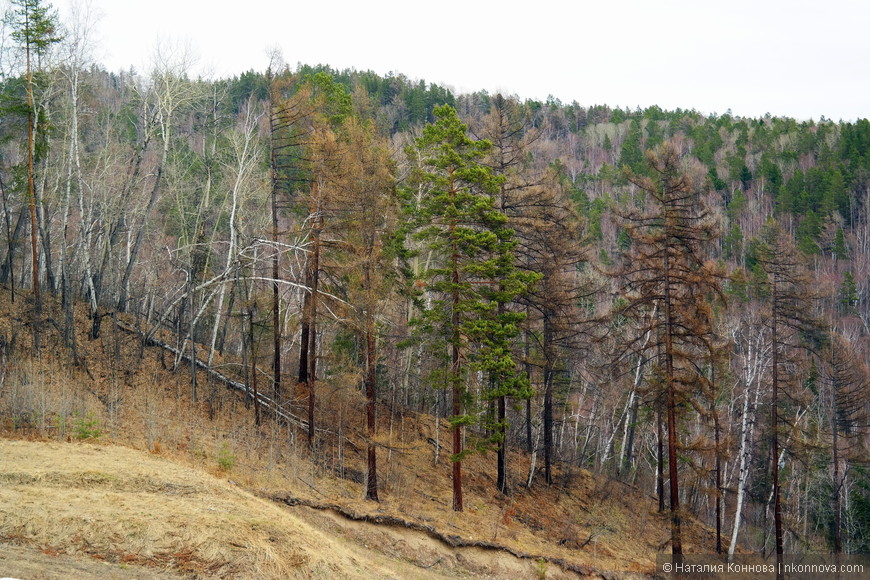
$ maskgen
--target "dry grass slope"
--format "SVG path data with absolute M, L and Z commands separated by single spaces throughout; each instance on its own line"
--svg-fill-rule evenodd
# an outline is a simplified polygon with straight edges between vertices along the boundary
M 105 321 L 101 339 L 87 340 L 88 318 L 79 311 L 77 343 L 82 364 L 75 368 L 53 320 L 62 320 L 56 305 L 47 305 L 42 350 L 34 355 L 29 348 L 29 315 L 0 292 L 0 433 L 16 440 L 0 441 L 0 574 L 10 573 L 5 550 L 29 550 L 33 558 L 54 558 L 39 565 L 45 578 L 56 555 L 78 565 L 103 565 L 89 577 L 118 578 L 150 577 L 303 578 L 635 578 L 652 574 L 656 552 L 668 549 L 667 523 L 649 496 L 632 487 L 565 465 L 557 473 L 557 485 L 524 487 L 531 459 L 519 451 L 509 456 L 513 495 L 503 497 L 495 492 L 493 456 L 475 455 L 466 460 L 466 513 L 456 514 L 450 508 L 450 469 L 447 451 L 434 446 L 449 441 L 447 421 L 382 406 L 379 410 L 379 472 L 382 503 L 364 502 L 363 400 L 352 377 L 339 376 L 318 384 L 320 437 L 316 449 L 310 451 L 299 428 L 266 419 L 261 427 L 253 425 L 253 411 L 240 396 L 199 370 L 197 401 L 192 398 L 189 364 L 175 367 L 172 356 Z M 708 530 L 688 521 L 683 544 L 690 550 L 709 551 L 714 539 Z M 215 365 L 229 375 L 237 366 L 233 358 L 216 356 Z M 300 397 L 289 410 L 302 416 L 305 399 Z
M 232 483 L 153 455 L 117 446 L 0 440 L 0 553 L 10 544 L 45 555 L 91 556 L 91 567 L 79 563 L 78 573 L 100 577 L 142 577 L 144 566 L 153 577 L 162 574 L 214 578 L 444 578 L 436 572 L 427 573 L 418 567 L 362 547 L 275 504 L 250 494 Z M 30 556 L 19 548 L 13 561 L 0 561 L 0 575 L 20 574 Z

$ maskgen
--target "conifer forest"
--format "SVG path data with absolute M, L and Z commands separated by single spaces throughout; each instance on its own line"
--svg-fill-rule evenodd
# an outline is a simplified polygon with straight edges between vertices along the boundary
M 152 69 L 109 72 L 88 56 L 86 30 L 57 20 L 39 0 L 12 0 L 0 50 L 0 298 L 20 314 L 0 334 L 3 366 L 16 356 L 44 356 L 75 372 L 90 373 L 86 345 L 121 327 L 142 346 L 162 345 L 165 365 L 188 380 L 180 396 L 219 417 L 228 397 L 243 397 L 250 425 L 289 424 L 302 445 L 321 450 L 345 422 L 358 432 L 365 498 L 376 503 L 388 494 L 378 477 L 386 415 L 423 414 L 444 420 L 447 435 L 432 443 L 443 453 L 437 485 L 452 485 L 450 511 L 468 510 L 463 484 L 467 459 L 483 455 L 491 469 L 493 497 L 527 487 L 557 486 L 567 466 L 625 482 L 658 499 L 674 555 L 683 552 L 683 531 L 690 518 L 716 531 L 711 551 L 870 553 L 870 121 L 799 120 L 771 115 L 755 118 L 652 107 L 634 110 L 478 92 L 463 94 L 407 76 L 273 61 L 267 70 L 217 80 L 194 78 L 180 52 L 156 53 Z M 0 398 L 4 433 L 25 410 L 33 424 L 50 419 L 12 399 L 4 370 Z M 341 418 L 325 410 L 338 391 L 352 393 L 359 415 Z M 136 354 L 116 352 L 119 366 L 136 369 Z M 221 373 L 231 390 L 202 379 L 203 372 Z

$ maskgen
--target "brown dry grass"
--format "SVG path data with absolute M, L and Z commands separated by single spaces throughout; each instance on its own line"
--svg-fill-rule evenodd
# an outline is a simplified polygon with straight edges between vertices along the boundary
M 495 492 L 493 455 L 474 455 L 465 462 L 465 513 L 451 511 L 450 463 L 444 448 L 434 465 L 435 420 L 432 416 L 379 410 L 379 468 L 381 504 L 366 503 L 360 474 L 364 473 L 363 401 L 350 379 L 342 378 L 320 384 L 318 422 L 325 428 L 313 453 L 298 429 L 266 420 L 260 428 L 253 425 L 253 412 L 238 396 L 199 372 L 199 402 L 191 401 L 189 368 L 172 371 L 172 356 L 150 347 L 143 349 L 136 336 L 114 330 L 110 318 L 104 321 L 102 339 L 90 342 L 81 331 L 77 345 L 85 364 L 74 369 L 57 333 L 46 324 L 44 347 L 35 358 L 29 350 L 29 329 L 20 304 L 11 307 L 4 291 L 0 297 L 0 338 L 16 345 L 0 353 L 0 430 L 10 437 L 36 440 L 44 443 L 3 442 L 0 461 L 0 537 L 60 553 L 86 555 L 126 565 L 144 565 L 178 574 L 238 578 L 323 577 L 363 578 L 494 577 L 578 577 L 559 568 L 559 561 L 625 578 L 652 573 L 656 553 L 667 548 L 668 526 L 650 498 L 635 488 L 572 467 L 557 471 L 557 486 L 522 486 L 530 459 L 523 453 L 510 454 L 514 493 L 507 498 Z M 281 507 L 261 497 L 291 496 L 349 513 L 391 516 L 467 541 L 501 545 L 532 558 L 518 558 L 494 550 L 453 549 L 418 531 L 382 528 L 337 517 L 336 512 Z M 710 531 L 689 522 L 683 539 L 686 549 L 710 550 Z M 85 445 L 75 441 L 98 433 L 98 441 L 115 445 Z M 217 358 L 216 365 L 231 373 L 234 360 Z M 445 420 L 439 423 L 442 446 L 450 439 Z M 78 328 L 87 329 L 87 319 L 79 312 Z M 538 556 L 551 560 L 549 564 L 537 563 Z
M 6 543 L 35 548 L 45 554 L 86 555 L 115 565 L 115 574 L 133 566 L 197 577 L 242 578 L 333 578 L 442 577 L 434 573 L 425 575 L 406 563 L 360 549 L 359 545 L 328 533 L 274 503 L 261 499 L 229 482 L 159 457 L 119 446 L 104 446 L 91 444 L 0 440 L 0 539 Z

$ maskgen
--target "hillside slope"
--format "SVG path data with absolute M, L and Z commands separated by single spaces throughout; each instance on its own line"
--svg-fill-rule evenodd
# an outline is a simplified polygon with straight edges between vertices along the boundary
M 308 508 L 287 509 L 248 493 L 229 481 L 177 464 L 160 457 L 117 446 L 1 440 L 0 453 L 0 575 L 47 578 L 170 578 L 182 576 L 249 578 L 368 578 L 529 577 L 535 575 L 536 563 L 521 561 L 507 554 L 469 550 L 461 555 L 416 531 L 378 528 L 372 524 L 349 523 L 344 518 L 313 513 Z
M 556 465 L 556 484 L 547 487 L 537 474 L 530 488 L 525 484 L 535 459 L 518 449 L 509 453 L 511 496 L 496 493 L 492 454 L 473 454 L 465 462 L 466 511 L 458 515 L 450 509 L 450 463 L 443 443 L 449 440 L 449 424 L 443 419 L 383 405 L 379 412 L 379 503 L 364 501 L 365 440 L 359 429 L 364 404 L 354 384 L 323 385 L 318 411 L 323 429 L 312 453 L 298 427 L 266 418 L 257 426 L 253 410 L 238 393 L 198 370 L 199 400 L 192 400 L 188 365 L 172 370 L 172 355 L 114 324 L 105 324 L 100 340 L 88 340 L 86 313 L 77 309 L 77 367 L 52 324 L 42 336 L 43 347 L 35 357 L 30 348 L 27 312 L 0 299 L 0 402 L 0 445 L 0 577 L 45 578 L 77 577 L 82 578 L 220 577 L 235 578 L 636 578 L 653 574 L 656 553 L 669 550 L 666 514 L 658 513 L 654 499 L 633 486 L 565 464 Z M 683 544 L 698 552 L 715 545 L 710 529 L 687 519 Z M 48 304 L 49 320 L 61 319 L 57 304 Z M 216 356 L 215 366 L 233 367 Z

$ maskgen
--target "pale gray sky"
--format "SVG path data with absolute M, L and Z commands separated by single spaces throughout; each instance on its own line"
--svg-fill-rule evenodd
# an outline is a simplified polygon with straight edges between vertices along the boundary
M 387 73 L 392 71 L 464 92 L 483 89 L 539 99 L 552 95 L 567 103 L 629 107 L 658 105 L 666 109 L 680 108 L 753 117 L 771 114 L 807 119 L 853 120 L 870 116 L 870 3 L 865 0 L 735 0 L 712 2 L 705 0 L 646 0 L 572 1 L 412 0 L 142 0 L 89 0 L 101 17 L 98 23 L 97 60 L 113 71 L 134 67 L 144 72 L 158 42 L 188 42 L 198 56 L 198 71 L 228 77 L 250 69 L 266 70 L 269 47 L 280 47 L 284 60 L 294 67 L 298 62 Z M 68 19 L 70 4 L 88 0 L 54 0 L 64 20 Z

